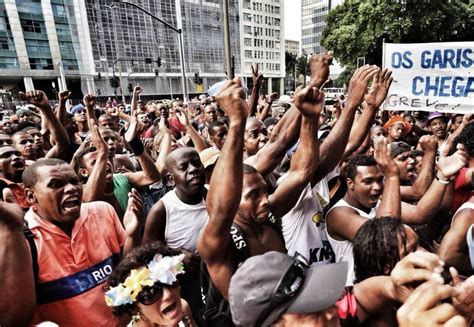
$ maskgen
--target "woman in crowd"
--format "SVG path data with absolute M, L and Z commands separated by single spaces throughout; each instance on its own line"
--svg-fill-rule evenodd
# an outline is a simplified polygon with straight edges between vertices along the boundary
M 153 242 L 135 249 L 125 257 L 110 276 L 108 283 L 109 290 L 105 294 L 105 302 L 113 308 L 113 312 L 118 318 L 127 315 L 132 319 L 128 326 L 140 327 L 163 326 L 196 326 L 188 305 L 185 300 L 181 299 L 179 282 L 177 276 L 185 272 L 183 262 L 184 254 L 166 247 L 159 242 Z

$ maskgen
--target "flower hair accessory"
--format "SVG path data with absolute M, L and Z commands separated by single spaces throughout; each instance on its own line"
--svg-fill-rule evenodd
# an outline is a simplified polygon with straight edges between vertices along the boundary
M 131 270 L 130 276 L 122 283 L 115 287 L 109 289 L 105 294 L 105 300 L 108 306 L 118 306 L 126 304 L 131 304 L 136 301 L 138 294 L 142 291 L 143 287 L 152 286 L 157 282 L 164 284 L 171 285 L 177 280 L 176 276 L 185 272 L 183 262 L 184 254 L 172 257 L 168 256 L 164 257 L 160 254 L 158 254 L 148 263 L 147 267 L 144 267 L 139 270 L 135 269 Z

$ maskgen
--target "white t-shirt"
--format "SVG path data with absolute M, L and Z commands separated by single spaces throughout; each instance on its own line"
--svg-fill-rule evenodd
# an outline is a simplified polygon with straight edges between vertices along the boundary
M 310 184 L 306 186 L 296 204 L 292 210 L 282 217 L 282 230 L 288 254 L 292 256 L 297 252 L 306 257 L 312 266 L 327 264 L 334 261 L 334 253 L 327 238 L 325 221 L 323 217 L 323 210 L 329 201 L 329 190 L 327 182 L 332 175 L 329 175 L 312 188 Z M 281 183 L 287 175 L 285 175 L 277 181 Z
M 335 255 L 335 262 L 348 262 L 348 273 L 346 282 L 346 286 L 352 286 L 355 277 L 354 268 L 353 245 L 351 241 L 347 240 L 337 240 L 331 237 L 329 233 L 326 228 L 327 237 L 334 251 Z M 328 213 L 335 208 L 340 207 L 348 207 L 353 209 L 357 211 L 360 216 L 370 219 L 376 218 L 376 209 L 380 204 L 380 200 L 377 204 L 368 214 L 361 210 L 348 204 L 344 199 L 340 199 L 328 212 Z
M 174 249 L 183 248 L 191 252 L 196 252 L 197 242 L 201 232 L 208 221 L 208 214 L 204 200 L 195 205 L 186 204 L 179 199 L 174 190 L 171 190 L 161 199 L 165 207 L 166 211 L 165 243 L 170 247 Z

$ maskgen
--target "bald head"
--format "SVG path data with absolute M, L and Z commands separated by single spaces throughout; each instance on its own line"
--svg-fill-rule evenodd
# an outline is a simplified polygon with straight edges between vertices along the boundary
M 170 172 L 176 167 L 176 165 L 179 161 L 181 159 L 191 154 L 195 154 L 199 156 L 198 152 L 193 148 L 191 147 L 181 147 L 174 150 L 170 153 L 168 155 L 165 162 L 167 170 Z

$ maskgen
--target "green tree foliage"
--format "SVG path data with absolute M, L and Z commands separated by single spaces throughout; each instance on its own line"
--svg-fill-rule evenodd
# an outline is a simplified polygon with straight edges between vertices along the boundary
M 462 41 L 472 41 L 474 33 L 474 1 L 466 0 L 347 0 L 342 4 L 330 11 L 326 17 L 326 25 L 321 43 L 325 48 L 334 52 L 334 56 L 342 65 L 349 66 L 354 70 L 358 57 L 364 57 L 367 64 L 382 65 L 382 47 L 383 39 L 391 43 L 416 43 Z

